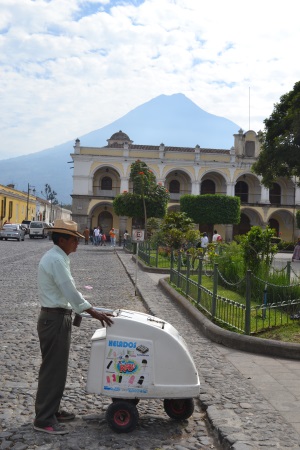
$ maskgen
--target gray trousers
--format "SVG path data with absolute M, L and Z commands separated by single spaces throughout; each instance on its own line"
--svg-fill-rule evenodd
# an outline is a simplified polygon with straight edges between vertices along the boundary
M 62 309 L 62 312 L 55 312 L 41 311 L 38 320 L 37 329 L 40 342 L 40 346 L 42 357 L 42 363 L 39 371 L 38 384 L 35 407 L 36 416 L 34 424 L 41 427 L 49 426 L 57 422 L 55 415 L 59 410 L 61 399 L 64 391 L 67 375 L 72 323 L 71 314 Z

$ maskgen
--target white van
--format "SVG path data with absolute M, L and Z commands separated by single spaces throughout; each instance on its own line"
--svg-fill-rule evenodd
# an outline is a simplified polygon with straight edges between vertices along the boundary
M 36 237 L 41 238 L 47 238 L 48 236 L 48 232 L 49 224 L 45 223 L 47 222 L 37 221 L 31 221 L 29 228 L 29 235 L 30 239 L 32 239 Z

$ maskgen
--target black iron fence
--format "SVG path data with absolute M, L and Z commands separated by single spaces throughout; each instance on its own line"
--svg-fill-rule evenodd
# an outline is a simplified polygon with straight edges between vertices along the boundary
M 180 251 L 175 252 L 168 248 L 158 246 L 154 247 L 148 242 L 139 243 L 138 256 L 146 265 L 152 267 L 170 269 L 170 282 L 177 289 L 199 309 L 213 321 L 237 332 L 248 335 L 257 334 L 268 329 L 288 324 L 300 318 L 300 285 L 296 274 L 292 273 L 290 263 L 285 267 L 281 269 L 285 283 L 281 285 L 276 285 L 261 279 L 248 270 L 245 277 L 235 283 L 228 282 L 219 271 L 218 264 L 214 264 L 206 257 L 193 255 L 188 252 Z M 239 301 L 235 301 L 220 294 L 225 288 L 243 293 Z M 203 276 L 209 277 L 211 288 L 209 289 L 203 285 L 202 280 Z
M 257 278 L 249 269 L 244 278 L 234 284 L 226 281 L 219 271 L 218 264 L 212 264 L 203 258 L 199 258 L 197 269 L 190 267 L 190 255 L 186 255 L 186 264 L 181 263 L 182 257 L 180 253 L 176 261 L 171 255 L 170 282 L 186 296 L 198 309 L 202 311 L 215 322 L 220 323 L 233 330 L 247 335 L 254 334 L 279 326 L 286 325 L 300 318 L 300 284 L 294 283 L 288 283 L 279 286 Z M 244 285 L 243 289 L 244 293 L 242 301 L 234 301 L 219 294 L 219 290 L 224 288 L 224 283 L 230 289 L 236 288 L 238 284 Z M 207 289 L 202 283 L 203 273 L 212 277 L 212 289 Z M 222 276 L 222 287 L 219 281 Z

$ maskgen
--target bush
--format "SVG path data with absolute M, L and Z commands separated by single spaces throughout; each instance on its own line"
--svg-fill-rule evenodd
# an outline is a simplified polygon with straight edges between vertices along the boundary
M 280 241 L 277 245 L 278 246 L 278 250 L 285 251 L 293 251 L 295 246 L 294 242 L 289 241 L 285 241 L 281 240 Z
M 222 244 L 222 251 L 220 255 L 215 255 L 214 262 L 218 263 L 218 267 L 220 274 L 221 272 L 222 277 L 219 277 L 219 283 L 224 286 L 228 287 L 228 283 L 233 284 L 239 283 L 243 279 L 245 278 L 246 269 L 244 264 L 243 251 L 240 245 L 235 242 L 228 244 Z M 233 286 L 232 289 L 238 291 L 236 292 L 243 293 L 245 290 L 245 285 L 243 282 L 243 288 L 240 284 L 236 287 Z M 223 277 L 225 281 L 221 279 Z

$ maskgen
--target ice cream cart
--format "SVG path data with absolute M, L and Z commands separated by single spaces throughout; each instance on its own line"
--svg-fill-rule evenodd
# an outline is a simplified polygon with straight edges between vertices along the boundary
M 108 407 L 106 414 L 106 419 L 111 428 L 117 432 L 128 432 L 133 430 L 138 422 L 138 410 L 136 406 L 141 399 L 159 398 L 164 399 L 164 409 L 168 416 L 176 420 L 184 420 L 191 416 L 194 410 L 194 403 L 193 398 L 198 397 L 200 392 L 200 383 L 198 373 L 192 357 L 184 340 L 177 330 L 169 323 L 154 316 L 134 311 L 120 309 L 113 311 L 114 323 L 111 327 L 97 329 L 92 337 L 90 360 L 86 389 L 88 393 L 101 394 L 112 398 L 112 402 Z

